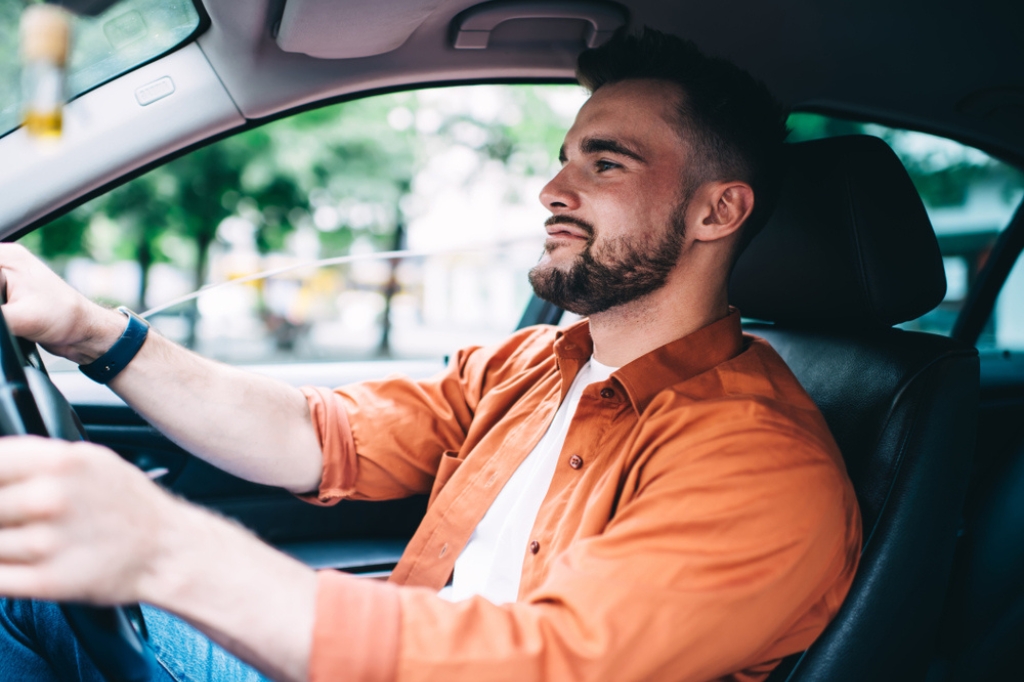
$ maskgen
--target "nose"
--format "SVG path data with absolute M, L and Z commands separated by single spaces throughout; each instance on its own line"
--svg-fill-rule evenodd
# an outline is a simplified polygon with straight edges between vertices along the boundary
M 554 213 L 576 210 L 580 206 L 579 196 L 573 187 L 571 166 L 567 163 L 545 186 L 540 192 L 539 199 L 546 208 Z

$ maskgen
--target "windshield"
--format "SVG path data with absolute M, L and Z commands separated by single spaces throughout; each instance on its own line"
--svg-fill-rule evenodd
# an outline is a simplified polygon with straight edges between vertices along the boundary
M 72 16 L 72 47 L 67 70 L 66 97 L 71 99 L 167 52 L 190 38 L 200 26 L 199 15 L 191 0 L 121 0 L 97 17 Z M 28 0 L 4 0 L 0 5 L 0 137 L 21 125 L 21 66 L 19 54 L 19 24 L 23 8 L 35 3 Z

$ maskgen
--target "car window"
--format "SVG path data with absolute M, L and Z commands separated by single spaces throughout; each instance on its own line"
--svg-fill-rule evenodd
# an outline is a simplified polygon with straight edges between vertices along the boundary
M 586 93 L 578 86 L 483 85 L 429 89 L 376 96 L 301 113 L 224 139 L 170 162 L 91 201 L 21 239 L 73 285 L 94 299 L 139 310 L 161 307 L 150 319 L 160 332 L 208 356 L 232 363 L 440 358 L 463 346 L 499 341 L 515 328 L 531 293 L 526 274 L 541 254 L 546 213 L 538 199 L 540 189 L 558 169 L 557 150 Z M 175 300 L 201 286 L 206 288 L 198 298 L 174 304 Z
M 920 194 L 936 234 L 944 262 L 947 285 L 946 297 L 936 309 L 900 327 L 949 335 L 969 289 L 985 261 L 998 235 L 1008 224 L 1015 210 L 1024 197 L 1024 173 L 979 150 L 949 139 L 913 131 L 801 112 L 789 116 L 792 142 L 849 134 L 866 134 L 880 137 L 890 145 L 903 163 Z M 1021 328 L 1021 342 L 1024 346 L 1024 305 L 1016 307 L 1016 317 L 1007 314 L 994 320 L 990 332 L 994 334 L 999 325 L 1011 323 Z M 1024 272 L 1021 272 L 1020 292 L 1024 295 Z
M 222 140 L 173 161 L 100 196 L 21 239 L 84 294 L 109 304 L 156 310 L 151 320 L 162 333 L 205 355 L 233 363 L 440 358 L 463 346 L 500 340 L 513 329 L 531 293 L 526 274 L 542 250 L 544 209 L 536 199 L 541 187 L 558 169 L 557 148 L 586 94 L 577 86 L 486 85 L 429 89 L 370 97 L 299 114 Z M 946 267 L 947 295 L 940 307 L 904 327 L 948 334 L 969 286 L 1024 193 L 1024 175 L 974 148 L 931 135 L 797 112 L 790 117 L 793 141 L 850 133 L 874 134 L 886 140 L 907 166 L 935 227 Z M 176 302 L 202 286 L 199 297 Z
M 981 350 L 1019 351 L 1024 350 L 1024 259 L 1019 257 L 1002 286 L 990 316 L 980 333 L 976 345 Z
M 96 17 L 71 16 L 72 39 L 66 77 L 65 95 L 71 99 L 167 52 L 190 38 L 200 26 L 200 16 L 191 0 L 121 0 Z M 36 0 L 4 0 L 0 5 L 0 137 L 18 127 L 22 120 L 21 75 L 22 69 L 19 53 L 19 26 L 22 11 Z

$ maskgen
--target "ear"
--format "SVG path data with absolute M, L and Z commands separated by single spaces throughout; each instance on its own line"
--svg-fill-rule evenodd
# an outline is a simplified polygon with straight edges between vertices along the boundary
M 748 184 L 736 181 L 730 182 L 712 182 L 705 185 L 699 190 L 692 205 L 696 210 L 692 213 L 692 224 L 687 225 L 688 235 L 696 241 L 712 242 L 737 234 L 743 224 L 750 215 L 754 206 L 754 192 Z

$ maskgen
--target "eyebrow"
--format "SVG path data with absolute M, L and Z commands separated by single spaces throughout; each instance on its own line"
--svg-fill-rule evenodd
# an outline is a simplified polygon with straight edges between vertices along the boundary
M 647 164 L 647 160 L 636 150 L 616 140 L 601 138 L 585 138 L 579 145 L 581 152 L 585 154 L 592 154 L 606 152 L 621 155 L 643 164 Z M 563 163 L 567 161 L 564 143 L 559 152 L 559 161 Z

